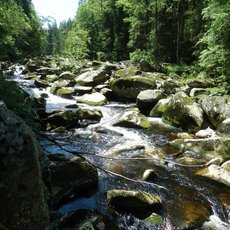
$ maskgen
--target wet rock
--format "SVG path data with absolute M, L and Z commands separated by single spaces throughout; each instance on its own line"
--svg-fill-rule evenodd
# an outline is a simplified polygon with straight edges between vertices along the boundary
M 69 80 L 63 80 L 61 81 L 56 81 L 52 86 L 50 89 L 50 93 L 55 94 L 56 94 L 58 90 L 64 87 L 73 87 L 73 85 L 71 81 Z
M 108 76 L 106 72 L 102 67 L 101 69 L 90 71 L 86 71 L 88 72 L 83 73 L 75 78 L 75 80 L 76 84 L 84 86 L 95 86 L 99 84 L 104 83 L 108 78 Z
M 65 203 L 80 195 L 85 196 L 89 194 L 89 192 L 94 191 L 97 187 L 98 177 L 96 168 L 80 158 L 76 157 L 68 157 L 64 155 L 58 154 L 48 155 L 50 162 L 51 177 L 52 189 L 52 195 L 54 208 L 57 208 L 61 204 Z
M 226 119 L 219 124 L 217 128 L 217 133 L 222 136 L 230 136 L 230 118 L 228 118 Z
M 75 93 L 75 90 L 71 88 L 60 88 L 62 89 L 58 89 L 56 92 L 57 95 L 62 97 L 65 98 L 72 98 Z
M 77 113 L 79 119 L 81 120 L 86 119 L 100 121 L 100 120 L 103 116 L 101 110 L 96 109 L 92 110 L 92 109 L 79 108 L 76 113 Z
M 102 89 L 107 88 L 108 88 L 108 85 L 104 84 L 100 84 L 102 85 L 98 85 L 94 87 L 94 89 L 96 92 L 100 92 Z
M 174 223 L 176 227 L 176 229 L 200 229 L 204 222 L 209 218 L 210 212 L 211 211 L 209 207 L 205 204 L 196 202 L 195 201 L 185 200 L 179 201 L 181 200 L 175 200 L 176 205 L 177 209 L 176 208 L 175 213 L 172 213 L 171 218 Z
M 99 106 L 107 104 L 107 100 L 105 96 L 100 93 L 96 92 L 96 93 L 89 94 L 85 94 L 77 99 L 78 104 L 79 103 L 83 103 L 94 106 Z
M 156 90 L 146 90 L 142 91 L 138 94 L 136 104 L 137 102 L 137 107 L 139 108 L 141 112 L 147 115 L 149 115 L 150 110 L 154 107 L 159 100 L 164 98 L 165 96 L 162 90 L 154 89 Z
M 230 186 L 230 171 L 224 170 L 226 169 L 221 166 L 215 165 L 211 165 L 207 168 L 202 170 L 198 170 L 196 173 L 196 175 L 199 175 L 207 177 L 211 179 L 219 182 L 228 186 Z
M 149 89 L 154 89 L 156 88 L 156 84 L 154 79 L 139 76 L 136 76 L 132 77 L 128 77 L 124 78 L 116 79 L 111 82 L 111 88 L 115 95 L 122 100 L 129 99 L 136 99 L 137 95 L 142 91 Z
M 181 132 L 177 133 L 177 138 L 180 139 L 193 139 L 193 137 L 189 134 L 185 132 Z
M 206 160 L 201 158 L 197 158 L 190 156 L 182 156 L 184 157 L 180 157 L 176 159 L 176 162 L 184 165 L 200 165 L 206 163 Z
M 198 130 L 202 127 L 203 123 L 203 112 L 199 105 L 189 97 L 183 92 L 179 92 L 172 96 L 172 97 L 167 105 L 167 107 L 162 116 L 164 122 L 171 124 L 177 127 L 181 127 L 182 129 L 190 132 L 194 132 Z
M 64 79 L 67 80 L 73 80 L 75 76 L 72 72 L 68 71 L 66 71 L 64 72 L 59 75 L 59 79 L 64 80 Z
M 210 128 L 206 128 L 208 129 L 203 129 L 199 131 L 196 133 L 195 134 L 196 137 L 199 138 L 203 138 L 214 137 L 215 135 L 215 131 Z
M 143 212 L 147 210 L 155 211 L 159 211 L 160 210 L 162 206 L 162 202 L 160 198 L 158 197 L 142 191 L 137 191 L 117 190 L 111 190 L 107 192 L 107 199 L 108 203 L 116 209 L 120 211 L 127 211 L 132 213 L 135 214 L 138 212 Z
M 75 91 L 77 95 L 83 95 L 89 93 L 93 92 L 92 91 L 92 87 L 88 86 L 78 86 L 78 85 L 74 87 Z
M 149 116 L 154 117 L 161 117 L 166 110 L 167 108 L 167 106 L 170 100 L 169 98 L 165 98 L 167 99 L 162 99 L 158 101 L 156 105 L 154 106 L 150 112 Z
M 47 81 L 37 80 L 37 78 L 34 82 L 35 86 L 39 88 L 45 88 L 49 86 L 49 83 L 45 82 Z
M 221 122 L 228 118 L 230 118 L 230 100 L 220 96 L 210 96 L 206 98 L 200 100 L 200 104 L 203 110 L 208 118 L 209 122 L 216 128 Z
M 45 79 L 47 80 L 45 81 L 49 81 L 47 82 L 52 83 L 58 80 L 59 77 L 55 74 L 51 74 L 53 75 L 46 75 Z
M 143 220 L 144 224 L 145 223 L 154 229 L 162 229 L 163 225 L 163 219 L 160 215 L 153 213 L 152 212 L 151 216 L 150 216 Z
M 35 229 L 37 230 L 44 229 L 49 220 L 47 206 L 44 193 L 45 189 L 42 179 L 40 164 L 39 159 L 42 155 L 41 149 L 33 131 L 27 126 L 23 120 L 8 110 L 4 104 L 0 101 L 0 183 L 0 222 L 8 229 Z
M 57 111 L 50 115 L 44 120 L 52 126 L 52 128 L 56 128 L 62 126 L 64 126 L 66 128 L 72 128 L 77 126 L 78 122 L 78 114 L 75 112 L 68 110 L 63 110 L 61 111 Z
M 158 177 L 156 173 L 153 169 L 148 169 L 143 173 L 143 177 L 142 177 L 144 181 L 155 181 Z
M 54 229 L 59 229 L 64 230 L 68 229 L 69 230 L 77 230 L 75 229 L 82 230 L 117 230 L 119 229 L 115 224 L 110 218 L 95 211 L 91 210 L 86 210 L 83 209 L 72 212 L 69 212 L 62 215 L 60 219 L 55 223 L 51 224 L 51 228 Z
M 150 128 L 151 126 L 151 124 L 147 117 L 146 117 L 142 114 L 141 114 L 139 110 L 134 108 L 130 108 L 132 109 L 126 109 L 118 118 L 113 125 L 116 126 L 126 127 L 133 128 Z

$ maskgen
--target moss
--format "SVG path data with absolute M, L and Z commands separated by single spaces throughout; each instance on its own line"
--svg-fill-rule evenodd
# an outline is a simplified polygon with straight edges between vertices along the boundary
M 5 102 L 6 105 L 8 109 L 12 110 L 12 111 L 23 119 L 24 119 L 26 123 L 34 128 L 39 128 L 40 126 L 36 121 L 36 114 L 34 110 L 33 111 L 34 102 L 30 95 L 27 93 L 14 82 L 8 81 L 5 80 L 3 76 L 0 76 L 0 100 Z
M 163 223 L 163 220 L 161 216 L 154 213 L 152 215 L 147 218 L 143 220 L 143 222 L 151 226 L 160 225 L 164 224 Z

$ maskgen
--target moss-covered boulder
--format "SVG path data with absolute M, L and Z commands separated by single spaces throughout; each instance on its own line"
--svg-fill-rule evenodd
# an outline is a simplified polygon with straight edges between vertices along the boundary
M 193 99 L 189 97 L 183 92 L 179 92 L 174 95 L 171 98 L 169 102 L 165 111 L 164 112 L 162 117 L 164 122 L 168 123 L 177 127 L 179 127 L 186 131 L 193 132 L 195 132 L 199 130 L 203 125 L 204 120 L 203 119 L 203 112 L 201 108 L 199 106 Z
M 136 68 L 137 67 L 132 66 L 131 67 L 119 69 L 118 70 L 114 72 L 114 78 L 121 78 L 130 77 L 138 75 L 142 74 L 141 73 L 141 71 Z
M 200 104 L 208 119 L 211 124 L 215 127 L 216 127 L 223 121 L 228 118 L 230 118 L 230 99 L 225 98 L 220 96 L 209 96 L 209 97 L 201 99 L 200 102 Z
M 230 136 L 230 118 L 228 118 L 226 119 L 218 125 L 217 129 L 217 133 L 220 135 L 226 136 Z
M 48 128 L 51 129 L 52 129 L 63 126 L 68 129 L 73 128 L 77 126 L 78 126 L 78 114 L 75 112 L 68 110 L 63 110 L 61 111 L 56 111 L 47 117 L 47 118 L 43 120 L 48 123 L 50 127 Z
M 95 93 L 89 94 L 85 94 L 77 99 L 78 104 L 79 103 L 83 103 L 94 106 L 99 106 L 107 104 L 107 100 L 105 96 L 102 94 L 97 92 Z
M 39 160 L 42 156 L 42 151 L 34 133 L 31 129 L 22 119 L 15 115 L 12 111 L 8 110 L 4 104 L 0 101 L 0 176 L 0 229 L 33 229 L 37 230 L 44 229 L 49 220 L 47 205 L 45 201 L 45 187 L 42 178 L 41 165 Z M 7 228 L 1 228 L 1 225 L 5 226 Z
M 135 76 L 133 77 L 128 77 L 124 78 L 116 79 L 111 82 L 111 88 L 114 93 L 119 99 L 124 99 L 122 100 L 129 99 L 136 99 L 137 95 L 142 91 L 149 89 L 154 89 L 156 88 L 156 84 L 154 79 L 142 77 L 140 76 Z
M 57 154 L 53 154 L 48 156 L 50 163 L 51 178 L 52 190 L 52 195 L 54 207 L 56 208 L 60 205 L 67 202 L 80 195 L 87 196 L 89 192 L 94 191 L 97 187 L 98 177 L 96 168 L 80 158 L 76 157 L 68 157 L 64 155 Z
M 90 109 L 83 108 L 79 108 L 76 113 L 78 114 L 78 118 L 81 120 L 87 119 L 88 120 L 93 120 L 100 121 L 100 120 L 103 116 L 101 110 L 95 109 L 94 110 Z
M 215 85 L 214 82 L 215 81 L 204 79 L 191 79 L 187 81 L 186 84 L 191 88 L 206 88 L 213 87 Z
M 155 71 L 155 68 L 147 61 L 142 59 L 139 64 L 141 70 L 145 72 L 151 72 Z
M 41 88 L 45 88 L 49 86 L 49 83 L 47 81 L 35 79 L 34 83 L 36 87 Z
M 160 197 L 155 196 L 146 192 L 140 191 L 117 190 L 116 190 L 115 189 L 107 192 L 107 199 L 108 203 L 116 209 L 120 211 L 127 211 L 133 213 L 142 212 L 148 209 L 152 211 L 158 211 L 160 210 L 162 206 L 162 202 L 160 198 Z
M 113 125 L 116 126 L 126 127 L 133 128 L 150 128 L 151 126 L 151 124 L 147 117 L 146 117 L 142 114 L 141 114 L 139 110 L 135 108 L 130 108 L 132 109 L 128 109 L 123 112 L 114 123 Z
M 166 110 L 167 108 L 167 106 L 170 100 L 169 98 L 167 98 L 159 100 L 155 106 L 151 109 L 149 116 L 152 117 L 161 117 Z
M 75 90 L 72 88 L 60 88 L 62 89 L 58 89 L 56 93 L 57 95 L 62 97 L 65 98 L 73 98 L 71 97 L 75 94 Z
M 164 98 L 165 96 L 163 91 L 161 90 L 156 89 L 154 90 L 146 90 L 142 91 L 138 94 L 136 104 L 137 102 L 137 107 L 139 108 L 141 112 L 147 115 L 149 115 L 150 110 L 154 107 L 159 100 Z

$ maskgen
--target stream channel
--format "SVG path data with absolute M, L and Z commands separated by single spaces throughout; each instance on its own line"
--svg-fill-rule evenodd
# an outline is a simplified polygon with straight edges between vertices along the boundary
M 103 168 L 136 180 L 141 180 L 145 170 L 153 168 L 156 173 L 157 177 L 153 183 L 149 183 L 133 182 L 110 176 L 105 173 L 98 170 L 99 178 L 98 188 L 97 192 L 88 197 L 79 198 L 60 207 L 58 211 L 63 212 L 74 211 L 80 209 L 92 209 L 104 214 L 110 213 L 105 197 L 105 192 L 112 189 L 141 190 L 161 197 L 163 204 L 163 210 L 161 214 L 163 218 L 163 223 L 154 227 L 149 225 L 129 214 L 118 215 L 120 229 L 187 229 L 186 224 L 196 219 L 196 215 L 203 215 L 216 221 L 221 223 L 222 229 L 224 225 L 230 222 L 230 214 L 224 210 L 221 200 L 225 199 L 229 199 L 229 189 L 228 187 L 212 181 L 204 177 L 193 175 L 197 168 L 193 167 L 184 167 L 173 163 L 173 155 L 166 151 L 165 147 L 172 137 L 172 133 L 179 132 L 176 128 L 163 124 L 159 118 L 149 118 L 152 124 L 152 128 L 147 130 L 118 127 L 111 126 L 115 118 L 123 111 L 129 107 L 133 107 L 135 104 L 124 104 L 117 102 L 111 102 L 104 106 L 93 107 L 78 103 L 78 107 L 101 109 L 103 116 L 100 123 L 89 125 L 83 128 L 78 128 L 67 134 L 58 134 L 58 138 L 63 138 L 68 137 L 69 143 L 65 145 L 66 148 L 82 152 L 87 159 L 99 166 Z M 14 79 L 21 87 L 34 96 L 38 97 L 43 93 L 49 94 L 46 100 L 46 108 L 47 112 L 63 109 L 67 105 L 76 104 L 76 98 L 71 100 L 62 98 L 49 93 L 49 89 L 41 89 L 35 88 L 33 81 L 26 80 L 20 75 L 15 75 Z M 156 161 L 148 155 L 147 151 L 163 154 L 167 157 L 164 161 Z M 59 153 L 70 154 L 59 149 L 58 146 L 48 146 L 47 151 L 54 153 Z M 195 158 L 199 156 L 194 152 L 186 152 Z M 149 158 L 144 160 L 131 158 L 137 158 L 144 157 Z M 41 145 L 46 145 L 45 141 L 41 141 Z

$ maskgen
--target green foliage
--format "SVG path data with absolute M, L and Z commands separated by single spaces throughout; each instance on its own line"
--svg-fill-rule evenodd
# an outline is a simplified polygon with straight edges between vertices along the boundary
M 0 11 L 0 60 L 12 59 L 28 56 L 33 56 L 41 54 L 44 50 L 45 42 L 45 32 L 43 31 L 41 23 L 36 14 L 30 0 L 1 0 Z
M 0 74 L 0 100 L 5 102 L 6 106 L 16 114 L 22 118 L 23 119 L 24 119 L 27 124 L 34 128 L 39 128 L 38 122 L 37 124 L 35 120 L 36 115 L 32 107 L 33 107 L 33 100 L 31 100 L 30 96 L 15 83 L 10 81 L 6 81 Z
M 214 0 L 208 0 L 208 4 L 206 8 L 203 9 L 203 16 L 206 21 L 206 31 L 203 36 L 199 42 L 204 46 L 200 53 L 200 58 L 199 63 L 207 72 L 218 76 L 221 75 L 230 76 L 230 15 L 230 2 L 227 0 L 220 1 Z

